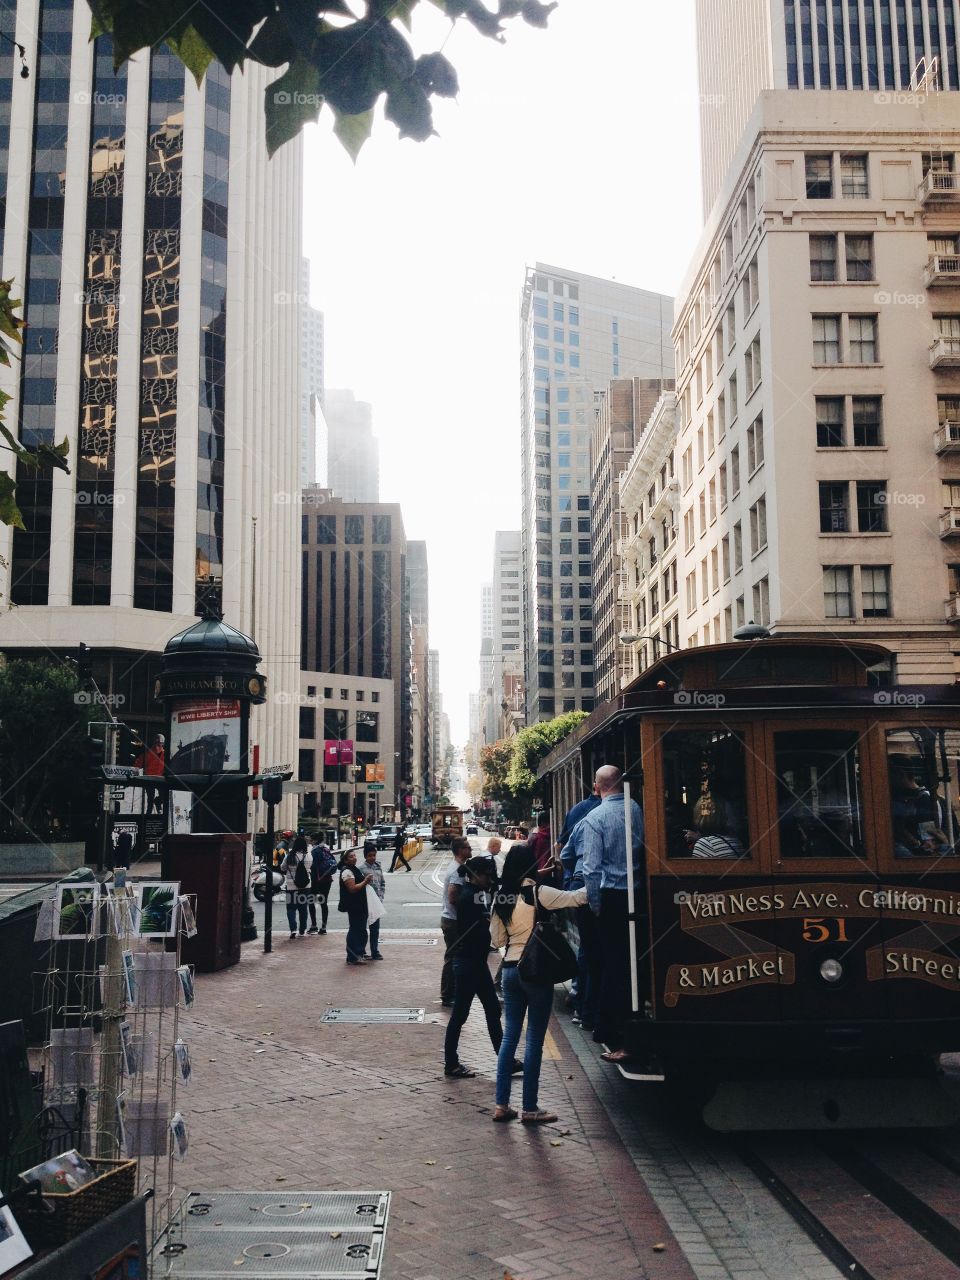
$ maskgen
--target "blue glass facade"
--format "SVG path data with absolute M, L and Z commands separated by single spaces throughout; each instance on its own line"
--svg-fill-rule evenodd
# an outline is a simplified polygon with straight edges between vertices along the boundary
M 119 327 L 121 242 L 126 120 L 126 69 L 114 76 L 112 39 L 102 37 L 95 42 L 88 183 L 82 330 L 82 360 L 76 469 L 77 478 L 72 600 L 74 605 L 110 605 L 113 531 L 118 340 Z
M 204 130 L 204 158 L 201 292 L 201 329 L 196 562 L 196 605 L 198 612 L 204 599 L 218 606 L 222 598 L 223 544 L 224 449 L 226 404 L 227 220 L 229 178 L 230 76 L 216 63 L 207 72 Z
M 73 11 L 73 0 L 44 0 L 39 13 L 36 65 L 32 70 L 36 83 L 24 301 L 25 334 L 20 387 L 19 435 L 26 446 L 54 442 L 58 320 L 64 211 L 63 188 L 66 159 Z M 36 474 L 17 465 L 17 494 L 25 528 L 14 530 L 10 595 L 12 603 L 42 605 L 48 601 L 50 559 L 52 482 L 50 473 Z

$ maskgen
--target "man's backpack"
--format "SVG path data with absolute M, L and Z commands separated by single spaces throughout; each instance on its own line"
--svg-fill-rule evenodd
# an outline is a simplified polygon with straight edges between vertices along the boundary
M 308 887 L 310 883 L 310 876 L 305 864 L 305 858 L 300 856 L 297 860 L 293 879 L 295 887 L 299 889 L 304 889 Z

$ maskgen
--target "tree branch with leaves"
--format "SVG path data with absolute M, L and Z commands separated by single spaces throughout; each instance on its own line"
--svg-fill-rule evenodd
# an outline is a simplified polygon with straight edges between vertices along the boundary
M 282 71 L 265 90 L 267 148 L 271 155 L 328 107 L 335 117 L 335 133 L 354 159 L 371 132 L 376 102 L 385 95 L 385 114 L 403 136 L 422 141 L 434 134 L 431 97 L 456 97 L 459 84 L 455 67 L 439 50 L 416 56 L 408 36 L 420 0 L 361 0 L 353 7 L 342 0 L 154 0 L 88 0 L 94 16 L 94 34 L 112 34 L 116 68 L 139 50 L 165 45 L 178 55 L 199 83 L 214 59 L 231 73 L 249 61 Z M 518 18 L 542 28 L 555 4 L 534 0 L 499 0 L 493 9 L 480 0 L 429 0 L 451 20 L 464 19 L 485 36 L 501 42 L 506 22 Z

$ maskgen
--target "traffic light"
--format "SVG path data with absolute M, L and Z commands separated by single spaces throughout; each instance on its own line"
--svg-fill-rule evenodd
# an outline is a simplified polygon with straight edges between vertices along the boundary
M 140 757 L 144 750 L 144 744 L 139 734 L 127 725 L 121 723 L 118 727 L 117 764 L 124 766 L 133 766 L 136 760 Z
M 268 805 L 277 805 L 282 801 L 283 795 L 283 781 L 281 777 L 277 776 L 272 776 L 265 779 L 263 785 L 263 798 Z
M 106 763 L 105 742 L 104 737 L 91 734 L 84 741 L 84 754 L 87 776 L 95 778 L 102 783 L 103 779 L 102 767 Z
M 91 647 L 83 643 L 79 643 L 75 660 L 77 669 L 77 675 L 80 683 L 90 682 L 93 676 L 92 665 L 92 652 Z

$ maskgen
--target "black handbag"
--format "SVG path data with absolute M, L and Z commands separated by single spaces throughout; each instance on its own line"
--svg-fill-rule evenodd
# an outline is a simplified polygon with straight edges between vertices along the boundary
M 544 910 L 539 903 L 539 886 L 534 889 L 535 923 L 518 963 L 518 974 L 522 980 L 537 985 L 554 986 L 577 975 L 579 967 L 577 958 L 551 913 Z

